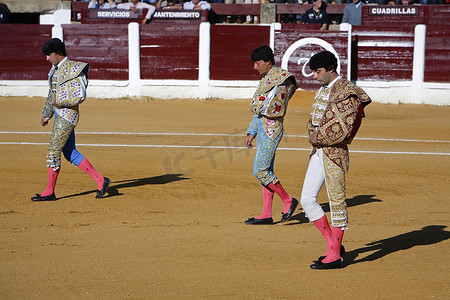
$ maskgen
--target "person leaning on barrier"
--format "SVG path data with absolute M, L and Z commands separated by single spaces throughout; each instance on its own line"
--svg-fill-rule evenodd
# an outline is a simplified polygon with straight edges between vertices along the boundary
M 361 25 L 362 21 L 362 6 L 366 5 L 363 1 L 359 0 L 353 0 L 353 2 L 346 5 L 344 9 L 343 20 L 342 18 L 342 23 L 348 23 L 352 25 Z
M 192 0 L 188 2 L 186 2 L 184 3 L 183 8 L 185 10 L 210 10 L 211 8 L 211 4 L 206 1 L 201 0 Z
M 136 13 L 138 13 L 144 9 L 148 9 L 148 11 L 145 17 L 142 22 L 142 24 L 146 24 L 149 20 L 150 21 L 156 10 L 156 6 L 147 3 L 141 2 L 139 1 L 141 0 L 131 0 L 131 2 L 127 3 L 121 3 L 117 4 L 117 9 L 120 9 L 131 10 Z
M 116 8 L 116 4 L 115 4 L 114 0 L 91 0 L 88 5 L 88 9 L 112 9 Z
M 183 7 L 178 0 L 158 0 L 157 4 L 156 2 L 156 7 L 157 9 L 170 10 L 182 10 L 183 8 Z
M 303 14 L 302 21 L 303 24 L 320 24 L 320 30 L 325 30 L 327 29 L 328 21 L 328 16 L 326 10 L 326 9 L 322 8 L 327 6 L 324 6 L 322 0 L 313 0 L 313 4 L 312 8 L 309 9 Z

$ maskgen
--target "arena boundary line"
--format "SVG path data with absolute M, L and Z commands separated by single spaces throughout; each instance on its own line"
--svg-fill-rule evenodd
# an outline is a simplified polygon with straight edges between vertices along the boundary
M 77 144 L 77 146 L 104 147 L 132 147 L 136 148 L 140 147 L 145 148 L 185 148 L 208 149 L 248 149 L 245 147 L 223 146 L 207 146 L 185 145 L 142 145 L 120 144 Z M 431 155 L 450 156 L 450 153 L 434 152 L 406 152 L 398 151 L 400 152 L 390 151 L 382 151 L 360 150 L 351 150 L 352 153 L 358 153 L 381 154 L 397 154 L 420 155 Z M 0 142 L 0 145 L 22 145 L 45 146 L 49 143 L 42 143 L 20 142 Z M 299 151 L 311 151 L 311 148 L 283 148 L 281 147 L 276 150 Z
M 155 133 L 149 132 L 145 133 L 133 132 L 78 132 L 77 130 L 77 135 L 82 134 L 91 135 L 89 134 L 96 135 L 144 135 L 155 136 L 159 135 L 164 136 L 164 135 L 169 136 L 243 136 L 245 133 L 239 134 L 232 134 L 210 133 Z M 450 143 L 450 141 L 444 140 L 431 140 L 409 139 L 398 139 L 380 138 L 361 137 L 353 139 L 355 140 L 380 141 L 408 142 L 433 143 Z M 50 134 L 50 132 L 26 132 L 4 131 L 0 131 L 0 134 Z M 308 138 L 308 135 L 291 135 L 287 134 L 283 137 L 294 138 Z

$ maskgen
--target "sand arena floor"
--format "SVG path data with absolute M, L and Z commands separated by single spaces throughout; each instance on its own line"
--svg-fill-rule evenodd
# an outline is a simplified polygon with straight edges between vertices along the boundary
M 347 252 L 342 270 L 314 271 L 309 269 L 310 263 L 325 251 L 325 242 L 313 224 L 308 222 L 300 206 L 290 222 L 268 226 L 245 226 L 243 221 L 260 213 L 262 206 L 262 189 L 252 174 L 252 166 L 255 150 L 244 149 L 245 131 L 252 117 L 248 109 L 248 101 L 128 99 L 88 99 L 81 107 L 81 119 L 76 131 L 78 148 L 104 176 L 111 178 L 112 182 L 107 198 L 95 199 L 96 186 L 94 180 L 64 160 L 56 188 L 57 202 L 32 203 L 30 197 L 45 190 L 46 181 L 45 155 L 51 126 L 43 128 L 39 124 L 44 98 L 0 97 L 0 240 L 0 299 L 448 299 L 450 272 L 450 214 L 450 107 L 371 104 L 366 109 L 366 118 L 351 147 L 350 172 L 347 177 L 347 193 L 350 227 L 343 237 Z M 298 92 L 291 101 L 285 123 L 285 136 L 277 152 L 275 171 L 288 192 L 299 198 L 308 160 L 308 145 L 305 126 L 312 102 L 312 93 Z M 272 213 L 276 222 L 281 218 L 282 202 L 276 195 Z M 319 198 L 328 214 L 327 197 L 323 188 Z

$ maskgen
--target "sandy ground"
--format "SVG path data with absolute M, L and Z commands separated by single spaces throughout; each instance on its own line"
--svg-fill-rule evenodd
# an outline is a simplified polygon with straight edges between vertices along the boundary
M 130 99 L 88 100 L 81 106 L 81 119 L 77 131 L 78 148 L 104 176 L 111 178 L 112 182 L 107 198 L 95 199 L 96 186 L 94 180 L 64 160 L 56 189 L 58 201 L 37 203 L 30 201 L 30 197 L 44 190 L 46 183 L 45 157 L 50 128 L 39 126 L 43 98 L 0 97 L 0 240 L 0 299 L 448 299 L 450 272 L 449 238 L 450 150 L 450 107 L 371 104 L 366 109 L 367 117 L 351 147 L 350 172 L 347 177 L 347 195 L 351 228 L 344 234 L 345 256 L 343 269 L 324 271 L 311 270 L 308 265 L 325 251 L 325 242 L 313 224 L 309 223 L 300 206 L 290 222 L 268 226 L 245 226 L 243 221 L 260 213 L 262 206 L 262 189 L 252 174 L 254 150 L 244 149 L 244 134 L 251 117 L 247 101 Z M 308 145 L 305 126 L 310 110 L 312 93 L 296 93 L 290 104 L 285 124 L 285 136 L 277 153 L 275 171 L 288 192 L 299 198 L 308 160 Z M 277 221 L 281 218 L 282 202 L 275 196 L 272 214 Z M 323 189 L 319 198 L 328 214 L 327 196 Z

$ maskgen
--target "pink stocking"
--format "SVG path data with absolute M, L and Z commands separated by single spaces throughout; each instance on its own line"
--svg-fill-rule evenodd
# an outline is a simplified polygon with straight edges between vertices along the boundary
M 323 262 L 326 263 L 332 262 L 338 260 L 341 256 L 340 252 L 344 231 L 339 227 L 333 227 L 332 230 L 331 240 L 332 239 L 331 249 L 325 259 L 323 259 Z
M 93 178 L 97 184 L 98 186 L 98 190 L 100 190 L 104 187 L 103 186 L 104 177 L 101 175 L 99 173 L 90 163 L 85 157 L 78 166 L 81 169 L 87 174 Z
M 263 210 L 261 214 L 257 219 L 270 218 L 272 215 L 272 205 L 274 193 L 270 190 L 265 187 L 263 187 Z
M 282 199 L 284 208 L 283 213 L 287 213 L 289 210 L 290 206 L 292 202 L 292 198 L 284 189 L 279 181 L 278 182 L 274 184 L 272 183 L 270 183 L 267 187 L 277 194 L 281 199 Z
M 57 178 L 59 174 L 60 170 L 60 168 L 59 168 L 55 171 L 53 168 L 49 167 L 48 170 L 48 181 L 46 190 L 42 193 L 39 195 L 44 196 L 52 195 L 54 192 L 54 191 L 56 184 Z
M 315 221 L 314 222 L 315 225 L 319 230 L 322 234 L 327 244 L 327 250 L 324 256 L 327 256 L 331 249 L 332 241 L 332 232 L 327 219 L 326 215 L 323 216 L 323 217 Z

